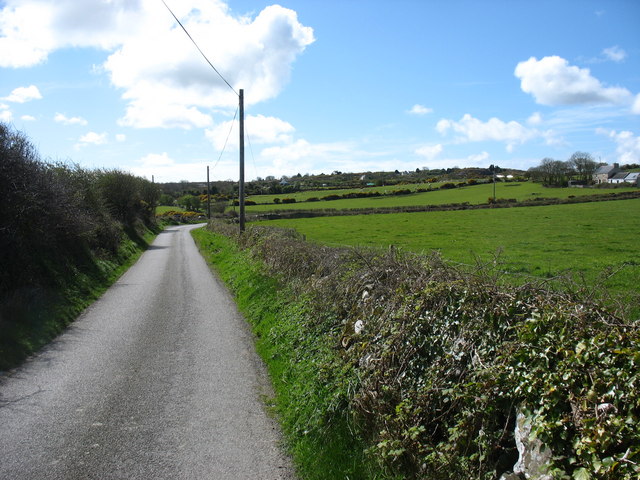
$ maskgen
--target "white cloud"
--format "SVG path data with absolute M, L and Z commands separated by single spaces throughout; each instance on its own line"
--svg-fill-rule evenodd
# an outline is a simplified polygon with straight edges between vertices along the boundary
M 158 126 L 205 127 L 212 123 L 201 110 L 219 107 L 235 108 L 239 100 L 201 57 L 179 26 L 164 18 L 141 35 L 128 39 L 104 64 L 113 84 L 125 91 L 123 97 L 130 102 L 123 124 L 142 127 Z M 288 81 L 292 62 L 314 40 L 312 30 L 300 24 L 294 11 L 276 5 L 265 8 L 255 19 L 232 17 L 224 3 L 192 0 L 191 5 L 200 9 L 181 8 L 176 14 L 181 17 L 186 28 L 218 70 L 235 89 L 250 87 L 245 96 L 245 104 L 250 105 L 276 96 Z
M 295 130 L 293 126 L 287 122 L 274 117 L 266 117 L 262 115 L 245 117 L 245 134 L 249 139 L 252 144 L 292 143 L 293 139 L 292 134 Z M 221 122 L 213 128 L 206 130 L 206 135 L 211 141 L 216 149 L 221 150 L 226 144 L 226 149 L 238 149 L 238 142 L 239 134 L 237 120 Z
M 451 131 L 459 134 L 457 141 L 464 142 L 498 141 L 507 143 L 507 150 L 511 151 L 516 144 L 521 144 L 527 141 L 542 135 L 538 130 L 527 128 L 515 121 L 506 122 L 494 117 L 485 122 L 475 118 L 469 114 L 465 114 L 459 122 L 451 120 L 445 119 L 440 120 L 436 126 L 436 130 L 440 133 L 444 135 Z
M 36 120 L 36 118 L 30 115 L 23 115 L 19 118 L 21 118 L 21 120 L 31 122 Z
M 37 87 L 32 85 L 28 87 L 19 87 L 13 90 L 9 96 L 2 98 L 2 100 L 10 102 L 19 103 L 25 103 L 32 100 L 42 99 L 42 95 Z
M 625 131 L 617 132 L 614 130 L 609 130 L 602 128 L 597 128 L 596 133 L 609 136 L 617 145 L 616 151 L 617 155 L 617 159 L 620 164 L 628 164 L 639 163 L 640 155 L 640 137 L 634 135 L 634 133 L 630 131 Z
M 117 142 L 122 142 L 126 141 L 126 135 L 124 134 L 117 134 L 116 133 L 115 138 Z
M 539 112 L 535 112 L 527 119 L 527 123 L 531 125 L 539 125 L 543 122 L 542 116 Z
M 260 159 L 268 163 L 263 170 L 274 172 L 306 172 L 311 173 L 323 171 L 327 173 L 334 170 L 361 172 L 361 165 L 356 166 L 357 160 L 353 160 L 360 156 L 363 152 L 356 152 L 355 145 L 348 142 L 343 142 L 312 144 L 303 138 L 283 146 L 274 146 L 263 149 L 260 154 Z
M 640 114 L 640 94 L 637 94 L 635 98 L 634 102 L 632 106 L 632 113 L 636 114 Z
M 203 128 L 210 126 L 213 122 L 211 116 L 203 113 L 196 107 L 183 104 L 177 101 L 170 100 L 162 93 L 158 93 L 158 97 L 146 96 L 153 91 L 169 91 L 171 88 L 163 87 L 154 88 L 150 86 L 145 93 L 130 102 L 126 109 L 125 116 L 117 122 L 121 125 L 142 128 L 174 128 L 191 129 L 192 127 Z M 141 91 L 146 90 L 141 87 Z
M 0 121 L 8 123 L 12 121 L 13 117 L 12 113 L 9 109 L 9 106 L 5 104 L 0 104 Z
M 483 152 L 476 154 L 471 154 L 465 157 L 459 158 L 444 158 L 430 159 L 429 161 L 428 168 L 432 169 L 447 168 L 451 168 L 452 166 L 471 167 L 486 167 L 490 162 L 490 154 L 484 150 Z
M 612 46 L 614 47 L 605 48 L 602 53 L 606 58 L 615 62 L 621 62 L 626 58 L 627 54 L 623 49 L 618 46 Z
M 443 147 L 440 143 L 435 145 L 426 145 L 418 148 L 415 151 L 416 154 L 426 158 L 428 160 L 432 160 L 440 154 L 443 150 Z
M 77 125 L 86 126 L 88 122 L 84 118 L 80 117 L 68 117 L 61 113 L 56 113 L 54 117 L 54 121 L 58 123 L 65 125 Z
M 89 132 L 79 138 L 78 142 L 75 147 L 77 149 L 90 145 L 102 145 L 107 143 L 107 139 L 108 135 L 107 133 L 103 133 Z
M 571 105 L 594 104 L 624 104 L 629 102 L 631 94 L 627 89 L 619 87 L 606 87 L 598 80 L 592 76 L 589 69 L 569 65 L 567 60 L 557 56 L 551 56 L 537 60 L 534 56 L 526 61 L 518 63 L 515 70 L 515 76 L 521 79 L 521 88 L 525 92 L 533 95 L 537 103 L 545 105 Z
M 433 112 L 433 109 L 424 106 L 419 104 L 415 104 L 408 112 L 408 113 L 416 115 L 425 115 Z
M 206 173 L 207 161 L 201 161 L 178 162 L 170 157 L 166 152 L 160 154 L 154 153 L 148 154 L 136 161 L 131 165 L 127 165 L 127 170 L 138 176 L 145 177 L 149 179 L 153 176 L 156 182 L 171 182 L 180 180 L 197 181 L 206 181 Z M 238 175 L 238 168 L 236 160 L 223 161 L 217 164 L 211 172 L 212 178 L 221 179 L 237 179 Z
M 208 108 L 235 107 L 238 99 L 204 60 L 164 6 L 156 0 L 56 0 L 7 0 L 0 12 L 0 66 L 23 67 L 43 62 L 51 52 L 64 47 L 90 47 L 102 49 L 110 54 L 100 69 L 109 75 L 113 85 L 121 89 L 129 106 L 120 124 L 137 127 L 207 127 L 213 124 Z M 249 105 L 277 96 L 289 79 L 292 62 L 314 41 L 313 30 L 299 22 L 295 11 L 275 5 L 264 8 L 255 18 L 235 16 L 223 0 L 189 0 L 173 3 L 174 12 L 213 64 L 236 89 L 247 88 L 245 103 Z

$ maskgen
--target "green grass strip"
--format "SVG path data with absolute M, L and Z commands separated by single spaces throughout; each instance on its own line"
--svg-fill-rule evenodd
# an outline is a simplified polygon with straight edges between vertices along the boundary
M 58 278 L 55 286 L 24 289 L 12 292 L 8 296 L 0 301 L 0 371 L 17 366 L 27 357 L 36 352 L 49 343 L 77 318 L 80 313 L 97 299 L 131 266 L 135 263 L 159 231 L 146 230 L 143 236 L 131 233 L 125 235 L 117 253 L 108 259 L 94 258 L 91 264 L 75 265 Z
M 274 405 L 286 437 L 287 445 L 302 479 L 368 479 L 385 478 L 377 468 L 366 461 L 363 446 L 348 418 L 344 418 L 343 397 L 346 382 L 353 381 L 351 371 L 340 371 L 338 354 L 334 346 L 322 341 L 329 336 L 321 334 L 328 322 L 309 318 L 306 301 L 276 279 L 266 274 L 263 265 L 237 246 L 233 239 L 198 228 L 192 234 L 203 256 L 233 293 L 240 310 L 251 325 L 256 338 L 256 349 L 266 364 L 275 392 Z

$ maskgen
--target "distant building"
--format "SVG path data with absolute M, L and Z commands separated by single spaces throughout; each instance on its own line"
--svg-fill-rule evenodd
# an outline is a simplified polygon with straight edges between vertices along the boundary
M 612 176 L 608 181 L 610 183 L 625 183 L 626 181 L 626 177 L 630 174 L 626 172 L 619 172 Z
M 608 183 L 611 178 L 618 173 L 622 172 L 621 171 L 617 162 L 612 165 L 605 165 L 598 168 L 594 174 L 593 179 L 596 184 L 604 183 Z
M 629 173 L 625 179 L 626 182 L 631 184 L 633 185 L 640 186 L 640 172 L 631 172 L 633 173 Z

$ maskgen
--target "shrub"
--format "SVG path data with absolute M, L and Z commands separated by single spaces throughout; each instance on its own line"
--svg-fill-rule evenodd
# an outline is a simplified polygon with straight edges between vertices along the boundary
M 556 478 L 584 478 L 584 472 L 596 472 L 599 479 L 637 479 L 640 437 L 640 375 L 638 371 L 640 333 L 637 322 L 625 321 L 608 308 L 592 303 L 586 290 L 551 291 L 542 283 L 506 287 L 493 270 L 478 267 L 473 274 L 447 265 L 436 255 L 424 257 L 391 251 L 336 249 L 304 243 L 294 232 L 252 227 L 239 239 L 240 245 L 262 260 L 267 269 L 293 292 L 295 298 L 304 298 L 304 308 L 272 338 L 275 346 L 282 342 L 288 331 L 307 332 L 283 345 L 283 356 L 290 350 L 290 369 L 297 369 L 302 361 L 309 368 L 303 384 L 287 384 L 291 410 L 287 413 L 290 423 L 310 436 L 331 436 L 331 427 L 342 419 L 349 419 L 354 438 L 364 438 L 370 447 L 366 451 L 372 461 L 379 461 L 393 478 L 453 479 L 460 478 L 495 479 L 512 468 L 518 456 L 513 435 L 516 411 L 525 411 L 532 420 L 534 432 L 553 452 L 550 469 Z M 288 380 L 293 378 L 286 369 L 278 375 Z
M 320 198 L 322 200 L 328 201 L 337 200 L 341 198 L 341 196 L 336 194 L 332 194 Z
M 456 188 L 456 185 L 454 183 L 448 182 L 443 184 L 438 188 L 443 189 L 451 189 Z
M 282 203 L 285 204 L 289 204 L 296 203 L 296 199 L 294 198 L 284 198 L 283 200 L 282 198 Z

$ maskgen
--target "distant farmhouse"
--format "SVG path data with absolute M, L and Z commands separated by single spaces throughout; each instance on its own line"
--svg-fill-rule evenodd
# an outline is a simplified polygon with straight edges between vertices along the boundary
M 613 166 L 609 165 L 604 165 L 598 168 L 594 174 L 594 182 L 597 184 L 606 183 L 617 174 L 621 172 L 621 170 L 618 163 L 614 163 Z
M 616 184 L 621 183 L 628 183 L 633 185 L 640 186 L 640 172 L 625 172 L 621 170 L 618 163 L 614 163 L 613 165 L 605 165 L 598 168 L 594 174 L 593 179 L 595 184 L 608 183 Z

